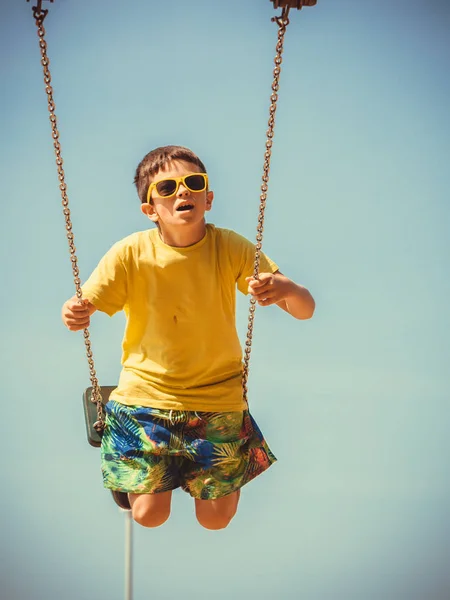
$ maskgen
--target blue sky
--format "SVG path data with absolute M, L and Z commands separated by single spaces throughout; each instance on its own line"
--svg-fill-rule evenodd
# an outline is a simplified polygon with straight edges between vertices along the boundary
M 228 530 L 215 535 L 197 526 L 190 497 L 176 493 L 170 522 L 158 530 L 135 529 L 135 598 L 273 598 L 315 600 L 445 600 L 450 596 L 449 555 L 449 324 L 449 110 L 450 6 L 443 0 L 405 0 L 372 2 L 319 0 L 317 7 L 292 13 L 286 41 L 263 247 L 287 275 L 310 288 L 317 301 L 316 316 L 309 322 L 297 322 L 276 308 L 258 309 L 250 385 L 250 406 L 279 462 L 245 489 L 237 516 Z M 1 42 L 1 221 L 3 413 L 1 429 L 3 498 L 0 573 L 4 600 L 123 598 L 123 517 L 101 486 L 98 452 L 86 443 L 80 395 L 89 382 L 81 335 L 63 329 L 59 309 L 73 288 L 31 4 L 2 2 Z M 146 227 L 132 183 L 137 162 L 153 147 L 172 143 L 190 146 L 206 163 L 216 198 L 209 220 L 254 239 L 276 33 L 270 0 L 136 2 L 54 0 L 45 24 L 81 277 L 85 279 L 106 250 L 118 239 Z M 123 316 L 97 315 L 90 329 L 98 374 L 104 386 L 118 381 Z M 237 318 L 240 334 L 245 335 L 247 300 L 239 298 Z

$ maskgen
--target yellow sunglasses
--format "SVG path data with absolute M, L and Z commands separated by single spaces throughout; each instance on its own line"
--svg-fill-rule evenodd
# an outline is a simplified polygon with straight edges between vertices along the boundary
M 208 185 L 208 177 L 206 173 L 194 173 L 175 178 L 170 178 L 151 183 L 148 189 L 147 196 L 147 203 L 150 203 L 152 190 L 155 189 L 159 196 L 166 198 L 174 196 L 177 192 L 181 183 L 189 190 L 193 192 L 200 192 L 206 189 Z

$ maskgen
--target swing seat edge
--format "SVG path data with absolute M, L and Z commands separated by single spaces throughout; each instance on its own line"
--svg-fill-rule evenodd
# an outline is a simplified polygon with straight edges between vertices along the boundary
M 97 448 L 101 446 L 101 437 L 95 429 L 93 424 L 98 420 L 96 403 L 92 401 L 92 395 L 93 387 L 87 387 L 84 391 L 82 396 L 86 431 L 88 443 L 93 447 Z M 118 386 L 104 386 L 100 388 L 103 407 L 108 403 L 110 393 Z

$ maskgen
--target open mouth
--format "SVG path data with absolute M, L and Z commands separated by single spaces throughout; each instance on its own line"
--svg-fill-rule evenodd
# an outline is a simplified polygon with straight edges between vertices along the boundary
M 193 209 L 195 207 L 191 204 L 186 204 L 181 206 L 176 209 L 178 211 L 176 212 L 188 211 Z

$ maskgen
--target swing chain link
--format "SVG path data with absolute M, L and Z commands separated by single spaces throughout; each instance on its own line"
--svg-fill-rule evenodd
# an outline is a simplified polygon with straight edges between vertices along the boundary
M 270 164 L 273 142 L 278 96 L 285 33 L 289 22 L 288 16 L 289 12 L 289 7 L 284 7 L 281 16 L 271 18 L 272 22 L 276 22 L 278 26 L 278 40 L 276 46 L 276 55 L 274 61 L 275 67 L 273 71 L 272 93 L 270 97 L 271 102 L 269 112 L 268 128 L 266 134 L 267 138 L 265 146 L 266 150 L 264 156 L 264 160 L 258 220 L 254 262 L 254 271 L 253 275 L 254 279 L 259 279 L 259 274 L 266 204 L 270 169 Z M 243 371 L 242 381 L 244 401 L 248 404 L 248 385 L 250 358 L 252 348 L 253 330 L 255 317 L 256 301 L 254 297 L 251 296 L 248 319 L 248 326 L 245 347 Z
M 48 102 L 49 119 L 51 124 L 54 149 L 56 157 L 56 162 L 64 216 L 67 239 L 69 247 L 72 269 L 76 291 L 76 295 L 80 303 L 83 299 L 79 274 L 78 262 L 74 240 L 67 188 L 59 139 L 60 134 L 57 125 L 57 120 L 49 67 L 50 62 L 47 53 L 47 44 L 45 40 L 45 30 L 43 23 L 48 10 L 43 11 L 38 7 L 33 7 L 33 14 L 35 18 L 41 54 L 41 63 L 43 67 L 45 88 Z M 101 392 L 96 373 L 91 344 L 89 331 L 86 327 L 83 332 L 92 388 L 91 402 L 96 403 L 97 409 L 97 420 L 94 427 L 100 436 L 105 428 L 104 418 L 104 411 L 102 401 Z

